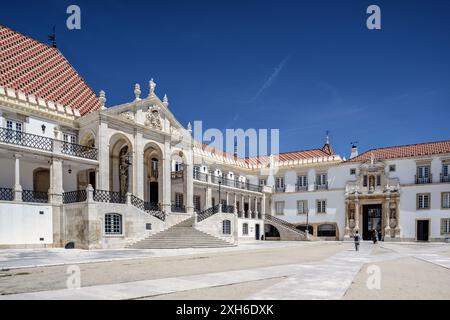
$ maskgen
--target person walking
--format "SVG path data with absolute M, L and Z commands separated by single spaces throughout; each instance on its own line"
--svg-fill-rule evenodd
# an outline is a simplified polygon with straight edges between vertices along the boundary
M 373 232 L 373 243 L 376 244 L 377 244 L 378 240 L 378 233 L 376 229 L 374 229 Z
M 354 236 L 354 242 L 356 251 L 359 251 L 359 248 L 361 237 L 358 231 L 357 230 Z

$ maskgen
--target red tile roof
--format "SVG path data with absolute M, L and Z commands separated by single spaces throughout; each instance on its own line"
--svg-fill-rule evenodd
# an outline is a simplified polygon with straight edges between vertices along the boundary
M 409 145 L 389 147 L 374 149 L 369 150 L 354 158 L 349 160 L 349 162 L 361 162 L 365 161 L 369 159 L 373 156 L 376 159 L 385 159 L 402 158 L 420 156 L 426 156 L 440 154 L 450 153 L 450 140 L 442 141 Z
M 0 25 L 0 85 L 21 91 L 27 94 L 33 94 L 46 100 L 50 100 L 75 109 L 78 109 L 82 115 L 86 113 L 100 109 L 100 102 L 96 95 L 89 87 L 61 53 L 58 49 L 54 48 L 30 38 L 22 34 Z

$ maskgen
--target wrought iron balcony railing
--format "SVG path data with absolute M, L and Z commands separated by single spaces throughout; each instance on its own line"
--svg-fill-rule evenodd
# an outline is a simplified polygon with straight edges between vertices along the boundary
M 70 155 L 82 158 L 94 160 L 97 160 L 98 154 L 98 150 L 95 148 L 80 145 L 66 142 L 62 142 L 62 146 L 61 151 L 64 154 Z
M 276 186 L 275 188 L 275 192 L 280 193 L 285 192 L 286 188 L 285 186 Z
M 102 190 L 94 190 L 93 196 L 93 200 L 96 202 L 115 203 L 121 204 L 125 204 L 126 202 L 126 195 L 119 192 L 115 192 Z
M 22 200 L 23 202 L 36 203 L 48 203 L 48 193 L 44 192 L 39 192 L 31 190 L 23 190 L 22 193 Z
M 328 190 L 329 186 L 328 187 L 328 183 L 321 184 L 317 184 L 316 182 L 315 186 L 315 190 Z
M 208 180 L 208 176 L 207 174 L 196 171 L 194 171 L 193 174 L 193 178 L 198 181 L 200 181 L 207 182 Z
M 446 183 L 450 182 L 450 175 L 445 175 L 441 174 L 440 177 L 440 182 L 442 183 Z
M 415 175 L 415 184 L 428 184 L 432 183 L 432 174 L 427 175 L 429 176 L 422 177 L 424 176 L 419 176 Z
M 0 188 L 0 201 L 10 201 L 14 200 L 14 190 L 11 188 Z
M 76 190 L 78 191 L 64 192 L 63 195 L 63 203 L 66 204 L 74 203 L 85 202 L 87 199 L 87 194 L 86 190 Z
M 0 143 L 4 143 L 19 146 L 31 148 L 46 151 L 60 153 L 86 159 L 97 160 L 98 158 L 98 150 L 95 148 L 89 147 L 67 142 L 56 140 L 46 137 L 13 130 L 4 128 L 0 128 Z M 60 150 L 54 146 L 56 145 L 61 146 Z
M 222 204 L 222 212 L 225 213 L 234 213 L 234 206 L 230 205 Z
M 301 185 L 297 184 L 296 186 L 296 190 L 297 192 L 301 192 L 308 191 L 308 185 Z
M 251 184 L 247 182 L 243 182 L 236 180 L 224 178 L 219 176 L 211 175 L 211 183 L 216 184 L 220 184 L 223 186 L 231 187 L 241 189 L 258 192 L 262 192 L 262 186 Z M 207 176 L 208 175 L 202 174 L 198 172 L 194 174 L 194 179 L 202 181 L 207 181 Z M 206 179 L 206 180 L 202 180 L 202 179 Z
M 184 177 L 184 170 L 180 170 L 178 171 L 172 171 L 171 174 L 171 179 L 183 179 Z
M 171 211 L 173 212 L 182 213 L 186 213 L 186 209 L 184 205 L 172 205 L 171 207 Z
M 31 134 L 26 133 L 19 131 L 12 130 L 10 129 L 0 128 L 0 142 L 36 149 L 47 151 L 53 151 L 53 140 L 49 138 L 42 136 Z

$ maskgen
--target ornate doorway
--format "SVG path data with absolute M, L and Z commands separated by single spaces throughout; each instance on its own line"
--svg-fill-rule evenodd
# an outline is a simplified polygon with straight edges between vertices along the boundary
M 364 205 L 363 208 L 363 236 L 362 234 L 364 240 L 372 240 L 373 233 L 372 235 L 373 230 L 377 231 L 379 235 L 382 234 L 382 205 L 381 204 L 377 205 Z

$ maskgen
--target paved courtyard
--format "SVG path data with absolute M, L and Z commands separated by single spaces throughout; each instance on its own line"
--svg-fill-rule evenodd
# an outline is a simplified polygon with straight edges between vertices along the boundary
M 352 243 L 332 242 L 249 242 L 233 248 L 215 249 L 151 250 L 100 250 L 92 251 L 53 249 L 39 250 L 0 250 L 0 299 L 190 299 L 194 300 L 209 299 L 282 299 L 450 299 L 450 244 L 405 244 L 383 243 L 377 245 L 367 242 L 363 243 L 359 252 L 355 252 Z M 67 289 L 68 269 L 75 265 L 80 269 L 81 289 Z

